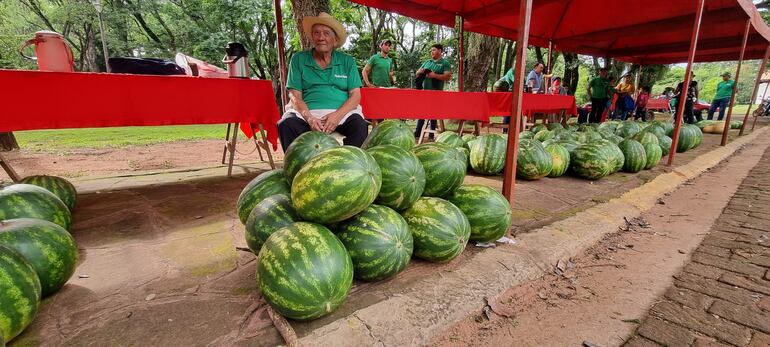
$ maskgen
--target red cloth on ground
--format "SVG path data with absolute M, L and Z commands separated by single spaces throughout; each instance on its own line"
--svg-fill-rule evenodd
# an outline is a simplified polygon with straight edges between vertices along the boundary
M 489 103 L 484 92 L 463 92 L 382 88 L 362 88 L 361 104 L 365 118 L 374 119 L 394 118 L 399 119 L 450 119 L 487 121 L 489 116 Z
M 577 115 L 577 108 L 574 96 L 534 94 L 523 94 L 522 114 L 531 117 L 533 113 L 558 113 L 565 109 L 568 115 Z M 499 92 L 487 93 L 491 115 L 496 116 L 506 116 L 510 115 L 512 97 L 512 93 Z
M 74 73 L 16 70 L 0 70 L 0 94 L 4 98 L 0 108 L 0 132 L 45 129 L 135 126 L 177 125 L 232 123 L 262 123 L 267 132 L 268 141 L 277 149 L 278 136 L 277 123 L 279 116 L 271 81 L 263 80 L 204 78 L 182 76 L 159 76 L 97 73 Z

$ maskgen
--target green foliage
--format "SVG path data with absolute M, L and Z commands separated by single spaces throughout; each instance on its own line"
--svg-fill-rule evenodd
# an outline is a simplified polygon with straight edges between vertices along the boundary
M 737 61 L 731 61 L 729 62 L 703 63 L 697 63 L 693 65 L 693 72 L 699 88 L 699 98 L 707 102 L 711 102 L 716 92 L 717 85 L 722 79 L 721 74 L 725 72 L 730 72 L 735 77 L 736 73 Z M 745 61 L 742 65 L 736 96 L 736 104 L 742 104 L 749 103 L 759 64 L 755 61 Z M 673 66 L 657 84 L 653 88 L 653 95 L 661 94 L 666 87 L 676 88 L 677 84 L 683 81 L 686 67 L 682 65 Z

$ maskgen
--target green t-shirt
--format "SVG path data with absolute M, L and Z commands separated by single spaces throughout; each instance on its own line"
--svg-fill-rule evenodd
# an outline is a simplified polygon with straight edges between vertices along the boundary
M 424 62 L 421 66 L 421 68 L 430 70 L 437 74 L 442 74 L 446 71 L 451 71 L 451 65 L 444 59 L 442 58 L 437 61 L 431 59 Z M 444 85 L 444 81 L 439 80 L 426 77 L 423 82 L 423 89 L 428 90 L 443 90 Z
M 719 82 L 717 86 L 716 95 L 714 96 L 714 100 L 722 99 L 727 98 L 731 98 L 734 85 L 734 80 L 730 80 L 726 81 L 723 81 Z
M 607 93 L 609 86 L 609 81 L 600 77 L 597 77 L 590 81 L 589 85 L 591 88 L 592 98 L 608 98 L 608 93 Z
M 362 83 L 354 58 L 349 55 L 335 50 L 332 54 L 331 62 L 324 70 L 313 60 L 312 50 L 295 53 L 291 60 L 287 80 L 287 89 L 293 89 L 301 91 L 305 102 L 310 110 L 321 109 L 338 109 L 349 97 L 349 91 L 361 87 Z
M 371 68 L 371 72 L 369 77 L 369 81 L 376 86 L 381 87 L 391 87 L 391 83 L 390 74 L 393 65 L 391 58 L 386 56 L 384 58 L 381 53 L 377 53 L 370 58 L 367 63 Z
M 514 79 L 514 75 L 511 67 L 505 74 L 503 77 L 504 80 L 511 86 L 513 86 Z

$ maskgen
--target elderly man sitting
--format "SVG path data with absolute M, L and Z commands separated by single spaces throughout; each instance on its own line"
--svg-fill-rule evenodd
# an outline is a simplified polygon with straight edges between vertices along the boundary
M 317 17 L 304 17 L 303 22 L 303 29 L 312 39 L 313 49 L 296 53 L 291 59 L 287 81 L 290 103 L 278 125 L 280 140 L 284 151 L 301 134 L 313 130 L 330 133 L 335 131 L 345 136 L 344 145 L 361 146 L 368 134 L 368 125 L 364 118 L 359 104 L 361 95 L 360 90 L 362 83 L 354 58 L 334 49 L 341 47 L 345 42 L 347 35 L 343 25 L 326 13 L 322 13 Z

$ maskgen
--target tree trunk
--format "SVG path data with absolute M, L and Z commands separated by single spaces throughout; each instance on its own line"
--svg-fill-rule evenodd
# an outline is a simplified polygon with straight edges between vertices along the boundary
M 309 37 L 304 31 L 302 23 L 303 18 L 307 16 L 316 16 L 321 12 L 330 12 L 330 7 L 329 0 L 292 0 L 292 8 L 293 16 L 297 25 L 298 32 L 299 32 L 302 49 L 308 49 L 312 47 L 312 43 Z
M 513 67 L 513 63 L 515 55 L 514 56 L 515 42 L 511 41 L 508 41 L 505 53 L 505 58 L 503 68 L 502 67 L 501 71 L 503 74 Z
M 0 150 L 5 151 L 9 151 L 15 149 L 19 149 L 19 146 L 17 142 L 13 133 L 11 132 L 0 132 Z
M 502 61 L 503 57 L 502 57 L 504 50 L 504 42 L 502 39 L 498 39 L 498 49 L 495 55 L 495 58 L 493 66 L 493 80 L 498 80 L 501 76 L 501 69 Z M 503 44 L 500 43 L 503 42 Z
M 82 71 L 93 72 L 99 72 L 100 70 L 99 66 L 97 63 L 97 55 L 95 33 L 92 23 L 84 23 L 83 27 L 85 35 L 82 46 L 81 55 Z
M 489 36 L 473 33 L 468 33 L 468 46 L 466 59 L 467 63 L 464 72 L 464 91 L 486 91 L 489 80 L 489 71 L 500 45 L 499 39 Z
M 579 60 L 577 54 L 564 52 L 562 53 L 564 60 L 565 65 L 564 68 L 564 75 L 562 81 L 563 86 L 567 87 L 569 95 L 574 95 L 576 91 L 578 85 L 579 79 Z

